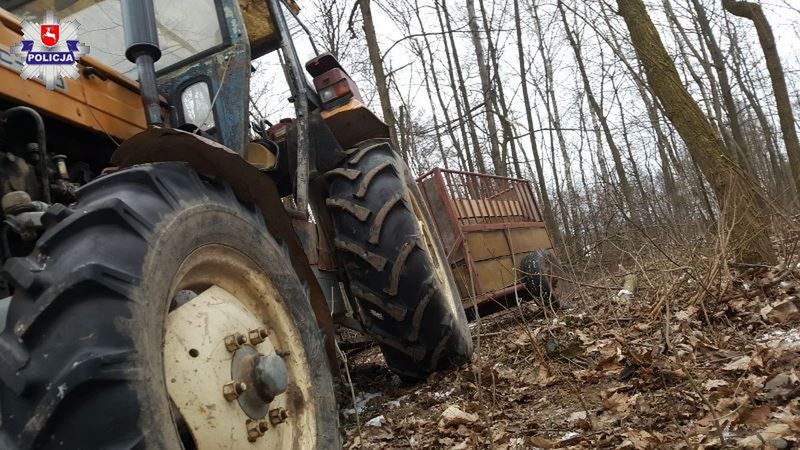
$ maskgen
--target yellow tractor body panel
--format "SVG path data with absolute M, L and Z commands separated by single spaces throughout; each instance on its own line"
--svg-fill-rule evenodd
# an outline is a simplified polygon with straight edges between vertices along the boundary
M 347 103 L 328 110 L 322 110 L 321 116 L 343 148 L 349 148 L 364 140 L 376 138 L 389 138 L 389 127 L 359 100 L 352 98 Z

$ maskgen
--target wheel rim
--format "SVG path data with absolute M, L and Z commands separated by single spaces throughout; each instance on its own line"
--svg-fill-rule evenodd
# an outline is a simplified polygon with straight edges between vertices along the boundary
M 460 293 L 454 286 L 450 284 L 450 280 L 446 271 L 450 269 L 447 255 L 442 251 L 442 247 L 436 244 L 435 236 L 429 226 L 425 213 L 422 209 L 416 197 L 412 191 L 409 197 L 416 217 L 422 232 L 422 238 L 427 249 L 429 257 L 433 260 L 434 273 L 437 280 L 437 286 L 446 286 L 446 292 L 443 292 L 447 299 L 445 304 L 451 314 L 455 317 L 463 314 L 463 304 L 461 300 Z
M 173 416 L 185 446 L 201 449 L 237 448 L 254 443 L 259 447 L 268 448 L 288 447 L 309 448 L 314 446 L 316 422 L 311 391 L 311 372 L 300 334 L 283 299 L 262 268 L 251 259 L 233 248 L 216 244 L 199 247 L 183 261 L 175 277 L 171 299 L 179 292 L 190 291 L 200 295 L 179 305 L 175 301 L 166 320 L 164 346 L 164 370 L 167 389 L 173 404 Z M 253 363 L 245 363 L 260 354 L 272 364 L 285 367 L 289 385 L 270 401 L 266 400 L 264 386 L 254 374 Z M 268 380 L 278 379 L 280 370 L 270 370 Z M 244 337 L 243 342 L 232 339 L 238 333 Z M 267 329 L 268 335 L 250 332 Z M 242 383 L 246 384 L 244 390 L 237 388 Z
M 435 275 L 440 286 L 443 285 L 448 286 L 448 279 L 445 271 L 444 264 L 448 264 L 446 256 L 440 253 L 439 249 L 434 240 L 434 236 L 425 219 L 425 215 L 412 192 L 411 195 L 409 195 L 413 210 L 422 233 L 422 240 L 429 255 L 432 260 L 435 271 Z

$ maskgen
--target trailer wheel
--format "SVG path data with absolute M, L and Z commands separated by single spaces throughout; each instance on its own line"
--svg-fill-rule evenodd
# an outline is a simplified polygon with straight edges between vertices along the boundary
M 410 172 L 386 140 L 369 140 L 352 149 L 339 167 L 327 173 L 329 198 L 325 201 L 333 219 L 335 249 L 348 277 L 350 294 L 355 300 L 362 325 L 379 344 L 389 367 L 402 376 L 413 379 L 425 378 L 431 372 L 467 362 L 472 355 L 472 343 L 465 314 L 443 250 Z
M 72 208 L 54 205 L 44 217 L 51 224 L 29 257 L 9 259 L 3 270 L 15 288 L 8 315 L 0 337 L 0 448 L 250 448 L 280 448 L 293 445 L 304 448 L 338 448 L 339 436 L 332 375 L 325 361 L 322 339 L 304 289 L 290 264 L 284 247 L 269 234 L 260 211 L 252 205 L 240 203 L 226 183 L 201 177 L 184 163 L 141 165 L 98 179 L 82 188 Z
M 522 260 L 520 264 L 520 271 L 524 276 L 523 285 L 530 295 L 544 307 L 556 309 L 560 307 L 558 291 L 556 290 L 559 280 L 552 278 L 553 264 L 553 256 L 546 251 L 542 250 L 538 250 L 528 254 Z

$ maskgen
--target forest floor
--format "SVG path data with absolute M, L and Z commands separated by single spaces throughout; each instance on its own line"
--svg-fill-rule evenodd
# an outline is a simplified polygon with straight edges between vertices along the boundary
M 343 385 L 340 394 L 340 419 L 346 435 L 345 448 L 662 448 L 797 448 L 800 440 L 800 266 L 793 257 L 793 263 L 736 270 L 710 260 L 698 276 L 669 262 L 639 264 L 639 288 L 633 296 L 619 295 L 622 273 L 612 274 L 578 287 L 568 301 L 569 306 L 559 311 L 546 311 L 532 301 L 485 316 L 471 324 L 476 351 L 471 365 L 430 376 L 426 382 L 407 385 L 386 369 L 377 346 L 349 354 L 348 364 L 357 406 L 348 386 Z

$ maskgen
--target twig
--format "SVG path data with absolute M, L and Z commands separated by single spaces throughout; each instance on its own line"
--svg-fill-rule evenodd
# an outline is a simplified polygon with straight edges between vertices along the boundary
M 336 349 L 339 356 L 343 361 L 352 399 L 353 400 L 354 412 L 356 419 L 357 428 L 360 442 L 363 446 L 364 441 L 363 440 L 359 414 L 357 400 L 354 389 L 349 370 L 349 366 L 347 358 L 345 354 L 341 350 L 336 342 L 335 343 Z
M 691 373 L 681 360 L 679 355 L 676 352 L 675 359 L 681 367 L 683 371 L 687 376 L 691 387 L 694 392 L 705 404 L 708 407 L 713 419 L 720 441 L 720 446 L 725 447 L 725 440 L 722 427 L 715 409 L 706 396 L 702 394 L 694 378 Z

